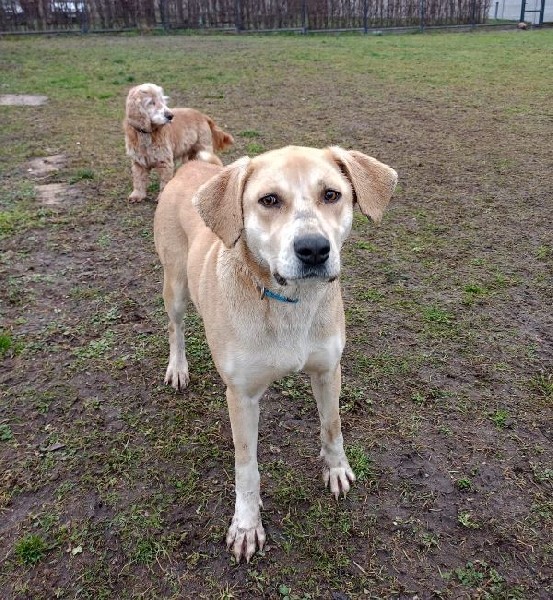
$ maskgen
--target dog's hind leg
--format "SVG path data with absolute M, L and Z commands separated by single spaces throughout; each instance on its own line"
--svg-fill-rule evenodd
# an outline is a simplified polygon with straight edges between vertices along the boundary
M 331 491 L 337 499 L 340 492 L 347 493 L 355 477 L 344 451 L 339 410 L 339 398 L 341 386 L 341 369 L 339 363 L 334 370 L 311 373 L 311 383 L 313 392 L 316 399 L 321 425 L 321 454 L 325 463 L 323 474 L 325 484 L 329 486 Z
M 169 181 L 171 180 L 174 174 L 174 162 L 171 160 L 165 160 L 160 166 L 156 167 L 156 169 L 159 175 L 159 191 L 161 192 Z
M 133 192 L 129 195 L 128 200 L 131 202 L 139 202 L 146 199 L 149 170 L 137 163 L 133 162 L 131 166 L 133 183 Z
M 170 385 L 178 391 L 183 389 L 189 384 L 189 370 L 185 351 L 184 318 L 189 298 L 186 270 L 186 265 L 180 268 L 164 266 L 164 282 L 163 295 L 165 308 L 169 318 L 169 324 L 168 328 L 170 349 L 169 362 L 165 377 L 165 383 Z

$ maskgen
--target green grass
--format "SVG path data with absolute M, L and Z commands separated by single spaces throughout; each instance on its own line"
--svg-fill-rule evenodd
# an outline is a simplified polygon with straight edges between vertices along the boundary
M 256 138 L 260 137 L 261 134 L 259 132 L 252 130 L 247 130 L 243 131 L 238 134 L 240 137 L 247 138 Z
M 74 175 L 69 178 L 69 183 L 72 184 L 85 180 L 92 180 L 95 178 L 95 174 L 93 170 L 89 168 L 83 168 L 77 170 Z
M 377 482 L 377 478 L 374 469 L 374 464 L 362 446 L 358 444 L 345 447 L 346 454 L 349 462 L 359 482 L 367 482 L 375 485 Z
M 28 534 L 17 542 L 14 547 L 14 554 L 17 560 L 21 563 L 28 566 L 33 566 L 41 560 L 43 559 L 48 549 L 46 541 L 40 536 L 36 534 Z
M 531 379 L 531 384 L 538 394 L 539 394 L 547 401 L 550 403 L 553 402 L 553 373 L 545 374 L 547 373 L 541 373 L 537 376 Z
M 468 492 L 473 488 L 472 483 L 470 479 L 466 477 L 458 479 L 455 483 L 458 489 L 462 491 Z
M 510 416 L 508 411 L 504 409 L 498 409 L 489 416 L 491 420 L 497 428 L 502 429 L 507 427 L 509 420 Z
M 245 150 L 247 155 L 254 156 L 255 156 L 262 153 L 266 150 L 265 149 L 263 145 L 257 142 L 247 142 Z
M 450 326 L 453 320 L 452 315 L 448 312 L 444 310 L 437 307 L 428 307 L 423 309 L 423 318 L 426 323 L 431 324 L 446 326 Z
M 384 298 L 384 294 L 378 290 L 372 289 L 362 290 L 356 293 L 356 298 L 360 301 L 378 302 Z
M 309 488 L 301 475 L 296 470 L 285 464 L 281 459 L 267 464 L 263 466 L 262 472 L 269 475 L 275 486 L 274 497 L 281 503 L 285 505 L 294 504 L 310 499 Z
M 369 252 L 375 252 L 377 247 L 373 244 L 369 242 L 362 240 L 361 240 L 355 243 L 355 247 L 361 250 L 365 250 Z
M 461 511 L 458 516 L 458 522 L 463 528 L 472 529 L 479 529 L 480 525 L 473 517 L 472 513 L 469 511 Z
M 541 245 L 538 249 L 536 254 L 539 260 L 545 260 L 543 261 L 550 259 L 553 255 L 553 247 L 549 245 Z
M 14 348 L 14 343 L 11 335 L 4 333 L 0 333 L 0 356 L 5 356 L 8 352 Z
M 89 342 L 87 346 L 81 348 L 75 349 L 74 353 L 80 360 L 90 360 L 105 358 L 113 348 L 115 342 L 114 337 L 114 332 L 110 330 L 106 330 L 101 338 Z
M 499 572 L 484 561 L 469 561 L 464 566 L 456 568 L 451 572 L 444 574 L 447 579 L 454 577 L 463 587 L 472 589 L 478 592 L 480 597 L 492 599 L 497 598 L 521 599 L 526 596 L 521 588 L 508 586 L 504 577 Z
M 8 424 L 4 423 L 0 424 L 0 441 L 2 442 L 9 441 L 13 439 L 13 433 L 11 428 Z

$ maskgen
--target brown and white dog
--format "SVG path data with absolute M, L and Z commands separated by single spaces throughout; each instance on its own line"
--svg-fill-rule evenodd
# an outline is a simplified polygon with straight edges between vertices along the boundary
M 183 320 L 187 304 L 191 300 L 202 317 L 213 360 L 224 382 L 235 449 L 235 511 L 226 540 L 237 560 L 250 559 L 257 547 L 262 548 L 266 539 L 261 519 L 260 479 L 257 460 L 259 401 L 269 384 L 289 373 L 302 370 L 309 374 L 320 417 L 324 481 L 336 497 L 348 491 L 355 477 L 344 451 L 339 410 L 341 379 L 340 361 L 345 342 L 345 321 L 339 280 L 341 268 L 340 250 L 351 229 L 354 204 L 375 221 L 379 221 L 396 185 L 397 175 L 393 169 L 362 153 L 335 147 L 323 149 L 290 146 L 251 158 L 243 157 L 225 168 L 196 160 L 183 165 L 161 194 L 154 219 L 155 246 L 164 269 L 163 299 L 169 318 L 169 363 L 164 381 L 180 391 L 189 383 Z
M 145 199 L 150 169 L 157 169 L 160 179 L 160 192 L 173 176 L 175 161 L 185 162 L 195 158 L 219 165 L 223 165 L 214 152 L 221 151 L 232 145 L 234 141 L 231 135 L 219 128 L 211 118 L 196 110 L 189 108 L 168 108 L 166 103 L 167 99 L 161 87 L 150 82 L 134 87 L 129 91 L 126 102 L 126 114 L 123 124 L 125 134 L 126 150 L 132 161 L 133 190 L 128 201 L 137 202 Z

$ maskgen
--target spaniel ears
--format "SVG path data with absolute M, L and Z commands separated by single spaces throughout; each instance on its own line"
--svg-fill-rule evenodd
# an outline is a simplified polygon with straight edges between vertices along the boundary
M 207 226 L 230 248 L 236 244 L 244 227 L 242 200 L 243 190 L 248 177 L 251 158 L 244 157 L 225 167 L 222 171 L 200 187 L 194 197 L 194 203 Z M 354 201 L 358 203 L 362 213 L 377 223 L 381 220 L 383 213 L 391 198 L 397 182 L 397 174 L 395 170 L 373 158 L 357 151 L 349 151 L 337 146 L 326 148 L 330 159 L 335 162 L 352 185 Z

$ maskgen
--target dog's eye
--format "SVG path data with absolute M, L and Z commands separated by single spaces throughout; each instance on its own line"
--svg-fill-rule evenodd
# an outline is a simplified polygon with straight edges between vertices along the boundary
M 280 201 L 277 195 L 273 194 L 269 194 L 267 195 L 262 197 L 258 200 L 259 204 L 260 204 L 265 207 L 276 207 L 280 205 Z
M 329 189 L 324 192 L 323 200 L 325 204 L 326 203 L 331 204 L 337 202 L 340 198 L 341 197 L 341 193 L 337 191 Z

